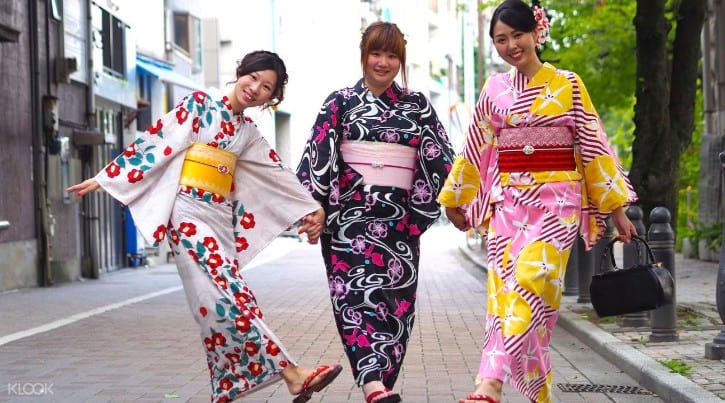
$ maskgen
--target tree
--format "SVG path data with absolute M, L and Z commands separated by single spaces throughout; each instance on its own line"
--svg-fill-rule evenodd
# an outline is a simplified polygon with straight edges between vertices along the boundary
M 625 167 L 631 167 L 629 175 L 638 194 L 647 221 L 652 207 L 666 206 L 672 214 L 673 220 L 678 216 L 677 199 L 683 176 L 679 169 L 684 151 L 691 145 L 697 115 L 695 105 L 699 88 L 700 39 L 705 13 L 705 0 L 550 0 L 542 2 L 551 20 L 551 40 L 542 54 L 543 60 L 550 61 L 558 67 L 577 72 L 582 78 L 602 119 L 608 136 Z M 691 178 L 693 149 L 688 151 L 687 178 Z M 484 1 L 486 6 L 496 6 L 501 0 Z
M 673 217 L 677 217 L 677 181 L 681 154 L 690 144 L 694 127 L 695 105 L 698 82 L 700 55 L 700 34 L 703 26 L 705 11 L 705 0 L 637 0 L 637 9 L 635 19 L 637 68 L 636 73 L 636 95 L 634 141 L 632 147 L 633 160 L 629 176 L 640 198 L 639 204 L 645 212 L 645 220 L 654 207 L 663 206 L 669 209 Z

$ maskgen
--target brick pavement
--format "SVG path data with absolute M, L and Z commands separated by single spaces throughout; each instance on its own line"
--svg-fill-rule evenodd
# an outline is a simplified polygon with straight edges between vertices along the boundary
M 105 275 L 101 279 L 62 285 L 47 289 L 32 289 L 0 294 L 3 318 L 0 323 L 0 402 L 207 402 L 209 398 L 208 373 L 197 328 L 188 310 L 175 269 L 171 264 L 146 269 L 127 269 Z M 417 318 L 405 364 L 396 388 L 408 403 L 453 402 L 473 389 L 473 375 L 478 369 L 485 311 L 485 274 L 460 254 L 457 241 L 463 237 L 449 226 L 436 226 L 424 236 Z M 336 361 L 342 362 L 346 369 L 338 380 L 321 393 L 315 395 L 311 402 L 362 402 L 362 393 L 355 387 L 335 329 L 318 247 L 280 239 L 263 253 L 264 263 L 243 273 L 254 290 L 268 322 L 303 366 L 311 366 Z M 601 357 L 563 328 L 556 327 L 551 348 L 555 383 L 569 383 L 638 386 L 637 382 Z M 613 393 L 584 393 L 564 392 L 555 387 L 555 400 L 563 402 L 658 402 L 659 397 Z M 290 402 L 290 396 L 281 382 L 240 400 L 250 402 Z M 522 396 L 505 387 L 504 402 L 527 402 Z M 37 394 L 22 397 L 23 388 Z M 29 329 L 39 330 L 36 334 L 20 333 Z

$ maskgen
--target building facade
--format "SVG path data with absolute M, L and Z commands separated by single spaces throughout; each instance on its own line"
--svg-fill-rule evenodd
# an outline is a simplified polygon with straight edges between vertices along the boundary
M 37 286 L 47 286 L 84 277 L 93 279 L 114 270 L 140 263 L 133 255 L 149 253 L 125 208 L 101 191 L 80 199 L 65 193 L 64 188 L 94 175 L 156 119 L 191 91 L 213 87 L 223 90 L 234 80 L 237 61 L 250 50 L 267 49 L 281 54 L 290 74 L 284 101 L 277 110 L 247 111 L 289 166 L 295 167 L 321 103 L 331 91 L 354 84 L 362 75 L 358 47 L 363 29 L 376 20 L 396 22 L 407 37 L 409 87 L 428 95 L 455 144 L 460 144 L 467 124 L 465 112 L 475 100 L 471 70 L 476 16 L 476 1 L 428 0 L 321 0 L 313 2 L 274 0 L 247 2 L 172 0 L 5 0 L 0 5 L 0 88 L 8 100 L 0 111 L 0 155 L 7 164 L 0 181 L 5 191 L 0 197 L 0 291 Z M 164 260 L 164 246 L 152 252 Z
M 81 275 L 80 235 L 72 230 L 78 217 L 77 205 L 63 192 L 64 187 L 81 177 L 81 163 L 74 154 L 75 143 L 97 138 L 101 135 L 97 129 L 89 83 L 94 80 L 89 67 L 90 47 L 87 19 L 90 1 L 49 1 L 7 0 L 0 5 L 0 89 L 6 96 L 5 107 L 0 109 L 0 152 L 7 166 L 0 178 L 3 188 L 11 190 L 0 195 L 0 218 L 10 225 L 0 233 L 0 290 L 49 285 L 76 278 Z

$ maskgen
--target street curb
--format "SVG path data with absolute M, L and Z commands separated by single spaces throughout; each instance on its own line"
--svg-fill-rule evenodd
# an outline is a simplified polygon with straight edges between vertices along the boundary
M 586 320 L 579 319 L 577 314 L 562 306 L 559 319 L 561 326 L 601 356 L 608 360 L 635 380 L 643 387 L 653 392 L 667 402 L 691 402 L 695 403 L 710 402 L 723 402 L 717 396 L 678 374 L 671 372 L 663 365 L 607 332 Z
M 723 402 L 716 395 L 704 389 L 683 376 L 671 372 L 663 365 L 607 332 L 601 329 L 587 320 L 580 319 L 579 315 L 568 308 L 578 304 L 565 302 L 569 297 L 563 296 L 560 310 L 559 323 L 561 327 L 577 338 L 599 355 L 603 357 L 636 381 L 643 387 L 656 394 L 666 402 L 689 402 L 693 403 L 716 402 Z M 465 245 L 459 245 L 459 249 L 466 258 L 483 270 L 487 270 L 485 260 Z

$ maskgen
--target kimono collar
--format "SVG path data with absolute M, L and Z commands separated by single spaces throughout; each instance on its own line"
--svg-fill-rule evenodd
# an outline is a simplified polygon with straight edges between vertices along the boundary
M 379 95 L 376 99 L 381 101 L 386 104 L 393 105 L 397 103 L 403 96 L 403 91 L 401 87 L 396 83 L 398 82 L 393 81 L 390 87 L 389 87 Z M 360 79 L 355 86 L 356 91 L 357 91 L 362 95 L 362 99 L 366 99 L 368 96 L 375 97 L 365 84 L 364 79 Z
M 512 83 L 515 82 L 521 82 L 525 83 L 527 87 L 532 86 L 540 86 L 552 80 L 556 73 L 556 68 L 546 61 L 539 70 L 535 73 L 533 78 L 530 81 L 525 75 L 514 68 L 513 67 L 511 71 L 509 77 Z
M 537 71 L 532 79 L 528 85 L 535 86 L 539 86 L 551 81 L 554 77 L 556 73 L 556 68 L 546 61 L 541 68 Z

